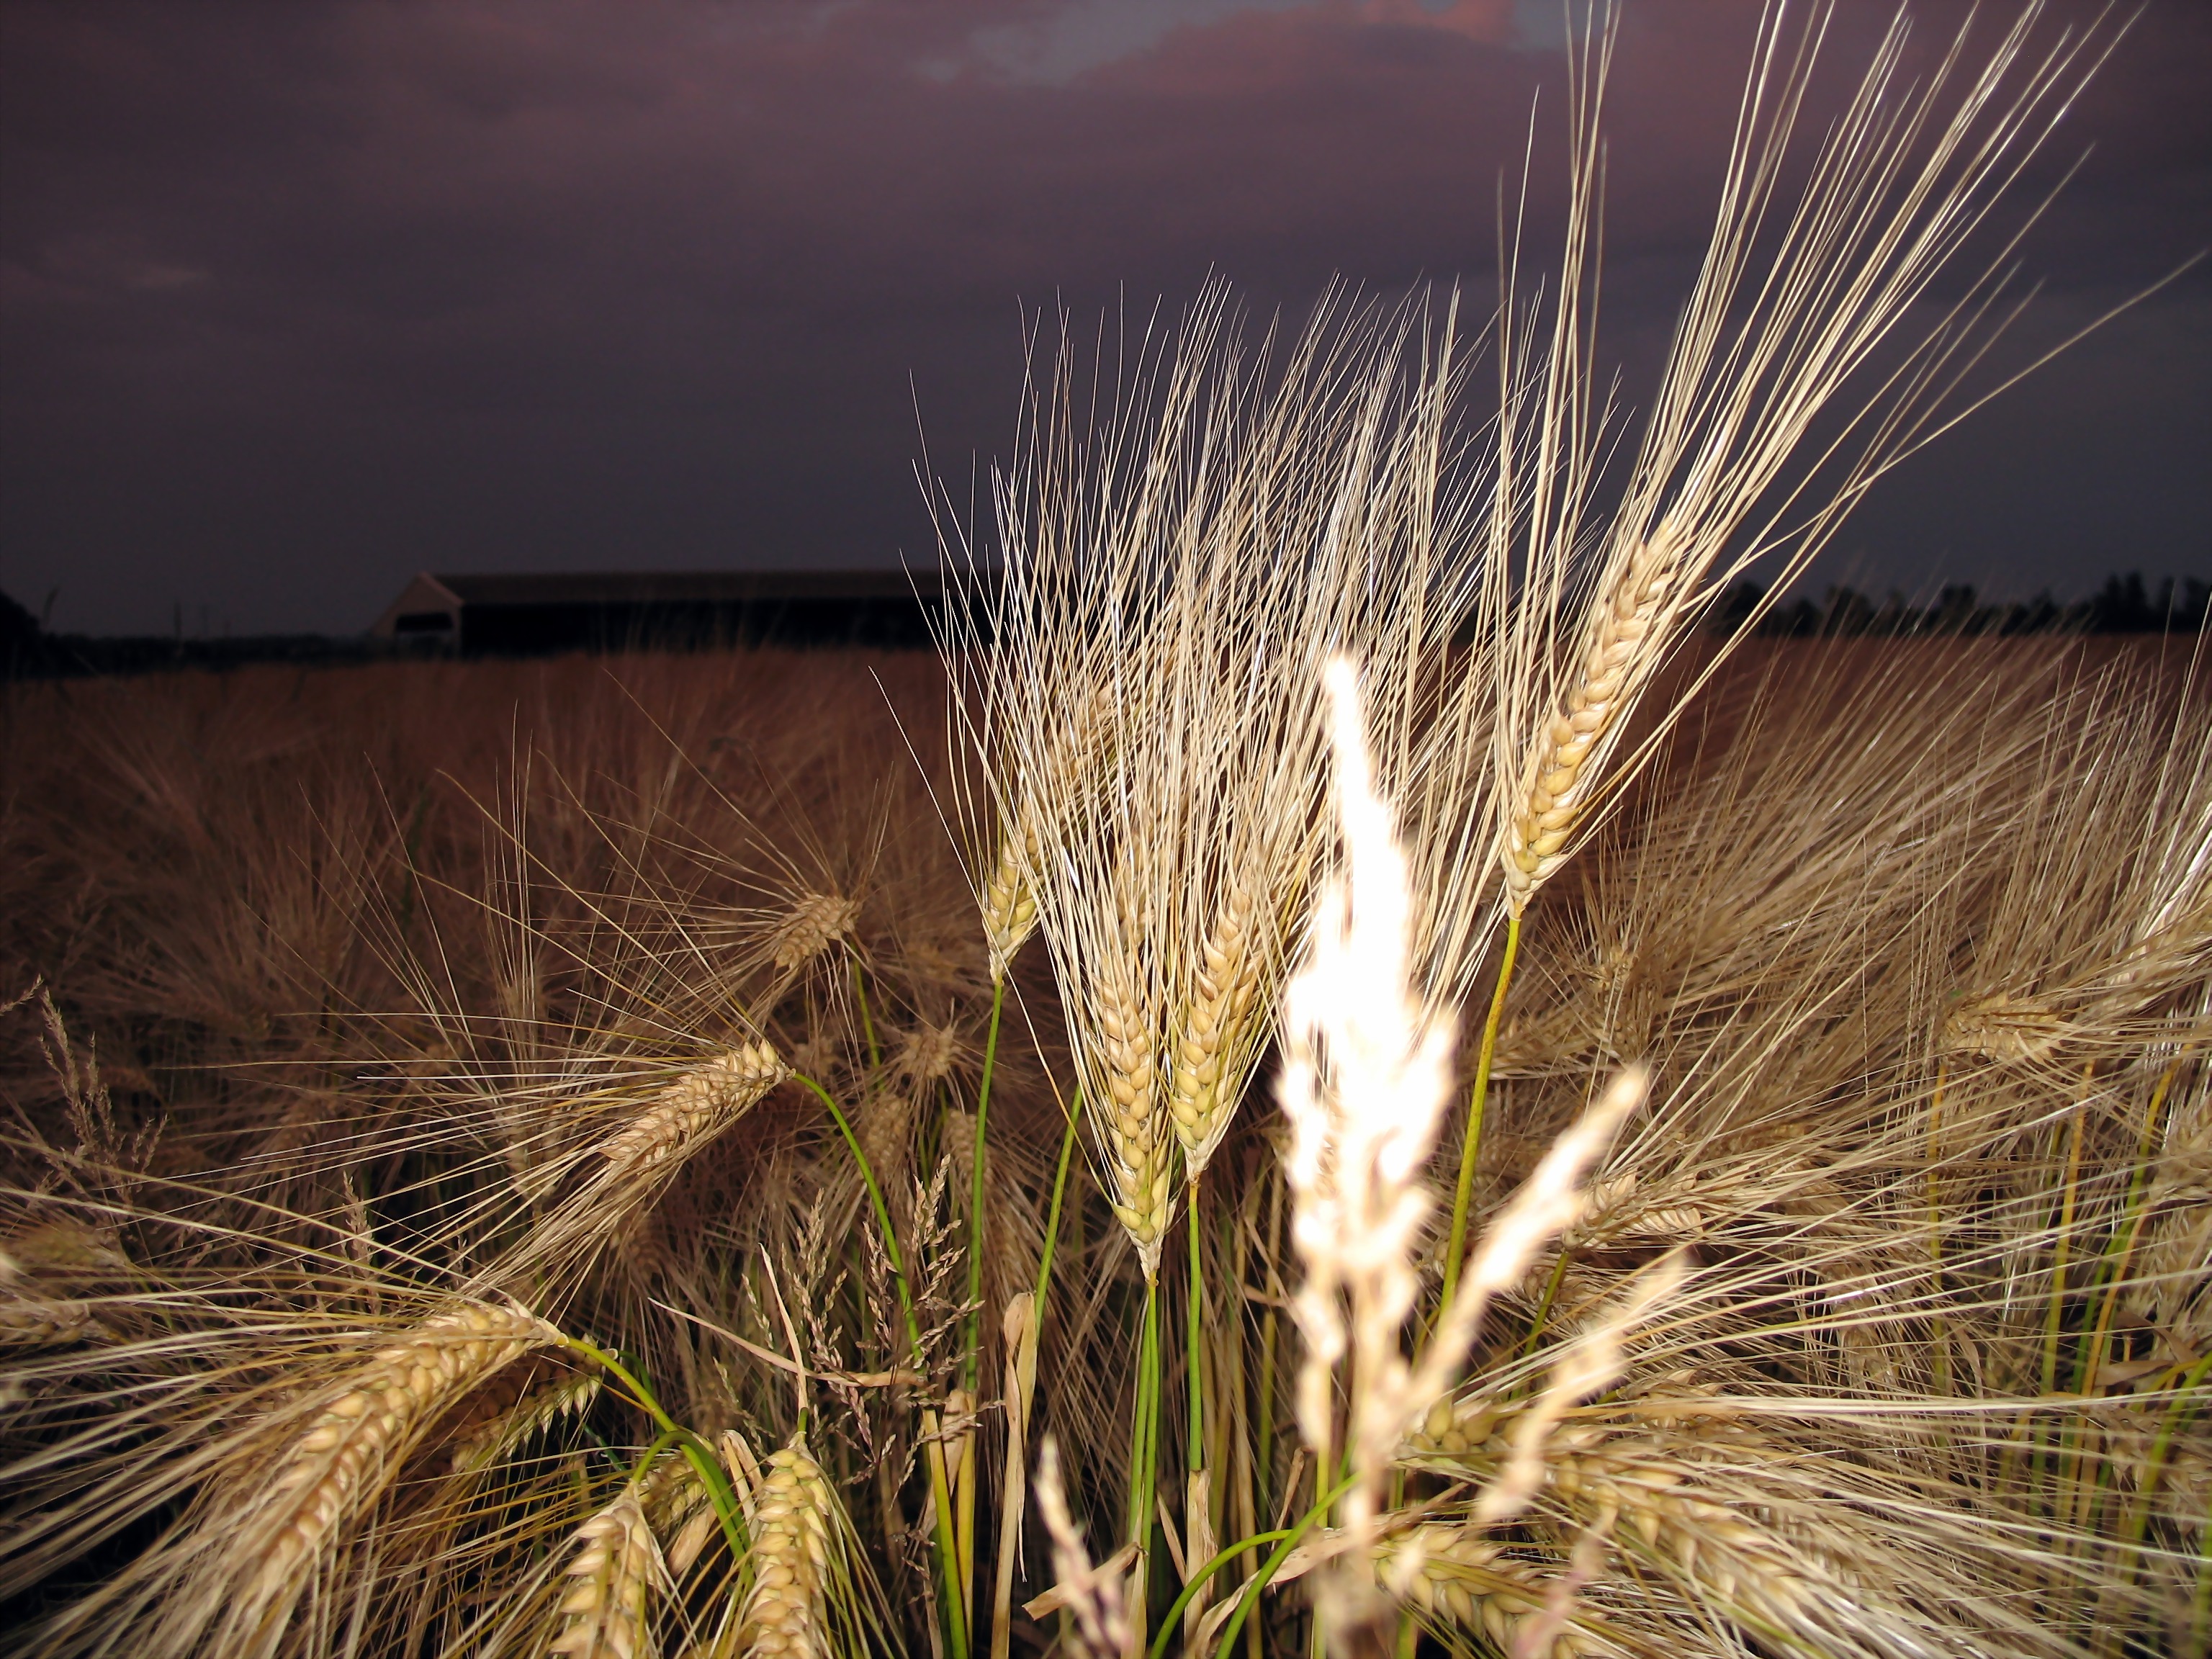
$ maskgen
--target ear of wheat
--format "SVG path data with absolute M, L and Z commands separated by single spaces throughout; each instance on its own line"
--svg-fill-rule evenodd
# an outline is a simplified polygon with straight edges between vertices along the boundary
M 678 1158 L 726 1127 L 788 1076 L 788 1068 L 764 1040 L 735 1048 L 687 1072 L 661 1091 L 652 1104 L 600 1144 L 599 1151 L 618 1174 L 641 1172 Z
M 1595 125 L 1614 43 L 1613 18 L 1574 49 L 1569 121 L 1574 134 L 1571 233 L 1547 352 L 1522 366 L 1510 295 L 1500 317 L 1504 369 L 1492 573 L 1511 568 L 1506 541 L 1526 535 L 1522 601 L 1493 615 L 1500 639 L 1493 735 L 1498 857 L 1510 907 L 1517 915 L 1592 828 L 1597 810 L 1655 750 L 1647 734 L 1624 768 L 1613 763 L 1639 699 L 1687 623 L 1754 559 L 1778 558 L 1778 593 L 1834 534 L 1876 478 L 1929 440 L 1942 400 L 1993 337 L 1978 329 L 2005 279 L 2001 264 L 1969 277 L 1966 293 L 1915 337 L 1897 339 L 2110 48 L 2110 37 L 2092 27 L 2039 55 L 2032 47 L 2039 6 L 2027 4 L 1977 72 L 1960 37 L 1934 73 L 1907 89 L 1899 84 L 1909 19 L 1899 12 L 1794 210 L 1778 199 L 1828 9 L 1816 4 L 1795 23 L 1778 5 L 1764 15 L 1715 228 L 1620 506 L 1589 567 L 1585 517 L 1601 434 L 1586 381 L 1600 149 Z M 1780 483 L 1822 420 L 1841 410 L 1846 434 L 1817 459 L 1838 463 L 1818 493 L 1812 479 Z M 1876 375 L 1869 367 L 1892 349 L 1905 367 Z
M 770 1456 L 753 1504 L 753 1587 L 744 1607 L 740 1648 L 746 1656 L 788 1656 L 790 1659 L 817 1659 L 833 1650 L 827 1598 L 834 1570 L 832 1551 L 836 1542 L 835 1493 L 803 1440 L 795 1440 Z
M 276 1452 L 273 1473 L 262 1466 L 240 1477 L 250 1491 L 208 1498 L 200 1525 L 213 1547 L 196 1567 L 178 1620 L 157 1638 L 162 1650 L 183 1650 L 205 1638 L 223 1650 L 244 1655 L 276 1652 L 300 1601 L 313 1591 L 320 1565 L 381 1498 L 419 1437 L 448 1409 L 502 1367 L 557 1338 L 549 1326 L 518 1309 L 467 1303 L 432 1316 L 375 1355 L 323 1400 Z
M 648 1604 L 649 1595 L 666 1577 L 660 1552 L 634 1490 L 626 1488 L 613 1502 L 587 1520 L 574 1535 L 574 1553 L 562 1571 L 568 1584 L 559 1604 L 565 1626 L 546 1650 L 574 1659 L 650 1659 L 653 1650 Z

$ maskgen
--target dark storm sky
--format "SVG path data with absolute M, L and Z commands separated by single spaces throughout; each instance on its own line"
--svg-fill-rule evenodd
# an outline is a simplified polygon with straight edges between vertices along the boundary
M 1006 452 L 1019 387 L 1019 307 L 1182 301 L 1216 268 L 1265 309 L 1299 312 L 1332 273 L 1385 292 L 1426 275 L 1492 295 L 1496 180 L 1516 159 L 1538 88 L 1538 201 L 1557 200 L 1560 151 L 1557 6 L 1514 0 L 602 0 L 4 1 L 0 41 L 0 587 L 70 629 L 166 631 L 179 605 L 188 630 L 358 629 L 415 570 L 884 564 L 930 550 L 913 471 L 919 410 L 940 471 Z M 2076 591 L 2107 570 L 2212 571 L 2212 282 L 2201 266 L 1901 471 L 1848 528 L 1829 574 L 1875 586 L 1962 578 L 2002 592 Z M 2094 149 L 2022 256 L 2045 292 L 2009 352 L 2014 362 L 2212 244 L 2212 4 L 2156 0 L 2064 124 L 2041 178 Z M 1628 0 L 1613 96 L 1606 350 L 1638 402 L 1706 228 L 1754 19 L 1754 0 Z M 1844 0 L 1827 61 L 1862 64 L 1888 8 Z M 1948 36 L 1955 5 L 1920 5 L 1922 45 Z

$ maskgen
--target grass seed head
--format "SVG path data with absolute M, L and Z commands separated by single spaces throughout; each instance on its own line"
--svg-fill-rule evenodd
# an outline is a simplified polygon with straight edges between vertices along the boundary
M 1194 1176 L 1204 1169 L 1225 1131 L 1255 1043 L 1255 1007 L 1261 986 L 1261 942 L 1255 937 L 1255 894 L 1247 883 L 1233 884 L 1193 967 L 1191 994 L 1182 1011 L 1173 1048 L 1168 1102 L 1174 1128 Z
M 1022 838 L 1009 834 L 1002 837 L 986 879 L 981 902 L 981 924 L 988 953 L 989 970 L 994 983 L 1002 981 L 1013 958 L 1037 927 L 1038 914 L 1036 893 L 1026 873 Z M 1033 830 L 1027 836 L 1030 858 L 1035 857 Z
M 302 1592 L 313 1577 L 313 1565 L 343 1530 L 376 1497 L 418 1433 L 444 1411 L 503 1366 L 554 1339 L 550 1327 L 519 1310 L 469 1304 L 433 1316 L 376 1354 L 322 1406 L 281 1454 L 249 1524 L 235 1530 L 240 1549 L 250 1557 L 241 1585 L 246 1609 L 279 1603 Z M 214 1525 L 236 1527 L 234 1510 L 210 1516 Z
M 1601 777 L 1602 760 L 1619 732 L 1620 721 L 1657 664 L 1671 602 L 1677 595 L 1682 541 L 1668 520 L 1636 548 L 1613 580 L 1593 601 L 1573 672 L 1552 717 L 1528 752 L 1501 860 L 1509 905 L 1522 912 L 1543 883 L 1564 863 L 1578 823 Z

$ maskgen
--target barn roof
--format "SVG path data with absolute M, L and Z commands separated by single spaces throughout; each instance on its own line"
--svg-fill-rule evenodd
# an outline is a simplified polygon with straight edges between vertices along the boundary
M 936 596 L 943 590 L 939 571 L 926 568 L 914 570 L 818 570 L 423 574 L 464 605 L 597 605 L 823 599 L 908 599 Z

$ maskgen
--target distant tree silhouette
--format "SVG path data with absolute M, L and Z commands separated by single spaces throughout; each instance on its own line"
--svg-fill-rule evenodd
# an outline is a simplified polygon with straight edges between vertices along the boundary
M 1820 601 L 1802 598 L 1767 607 L 1767 591 L 1753 580 L 1741 579 L 1719 595 L 1708 616 L 1707 627 L 1717 633 L 1730 633 L 1757 617 L 1754 631 L 1764 637 L 1887 637 L 1920 635 L 2014 635 L 2054 633 L 2189 635 L 2204 629 L 2212 589 L 2203 580 L 2165 578 L 2154 591 L 2139 572 L 2112 575 L 2089 597 L 2063 606 L 2046 590 L 2025 601 L 1984 603 L 1969 583 L 1944 586 L 1931 605 L 1915 607 L 1893 589 L 1878 605 L 1848 586 L 1832 586 Z
M 37 618 L 25 607 L 3 591 L 0 591 L 0 649 L 35 643 L 40 637 L 40 629 Z

